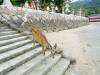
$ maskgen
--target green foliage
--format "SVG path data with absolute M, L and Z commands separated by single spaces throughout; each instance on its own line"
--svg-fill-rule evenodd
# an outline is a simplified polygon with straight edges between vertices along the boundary
M 3 0 L 0 0 L 0 6 L 3 2 Z
M 76 13 L 78 13 L 76 12 L 80 9 L 78 8 L 82 8 L 82 12 L 84 12 L 86 17 L 87 16 L 94 14 L 100 14 L 100 1 L 98 0 L 92 0 L 92 1 L 87 3 L 78 1 L 79 2 L 72 3 L 71 5 L 71 9 L 74 9 Z
M 63 6 L 64 2 L 64 0 L 54 0 L 55 5 L 59 7 L 60 8 Z
M 51 4 L 52 0 L 39 0 L 40 2 L 41 8 L 46 9 L 48 5 L 49 6 L 50 6 L 50 2 Z M 54 0 L 54 2 L 53 2 L 55 6 L 59 7 L 57 8 L 60 9 L 61 9 L 64 3 L 64 0 Z
M 34 1 L 32 0 L 10 0 L 13 5 L 16 6 L 23 6 L 24 5 L 26 1 L 28 1 L 29 4 L 31 1 Z M 48 5 L 49 6 L 50 6 L 50 2 L 51 4 L 52 0 L 39 0 L 40 5 L 42 9 L 46 9 Z M 54 0 L 54 2 L 52 2 L 56 5 L 54 6 L 57 6 L 59 10 L 61 10 L 63 5 L 64 5 L 64 0 Z M 3 2 L 3 0 L 0 0 L 0 4 L 4 3 Z M 34 0 L 35 1 L 37 0 Z
M 29 2 L 27 3 L 30 3 L 34 0 L 25 0 Z
M 51 0 L 39 0 L 40 4 L 42 9 L 46 9 L 48 5 L 49 7 Z
M 25 2 L 28 1 L 28 3 L 32 2 L 34 0 L 10 0 L 13 5 L 16 6 L 24 6 Z
M 100 14 L 100 7 L 97 7 L 96 9 L 96 13 L 99 14 Z
M 13 5 L 16 6 L 23 6 L 25 4 L 26 0 L 10 0 Z
M 59 10 L 60 13 L 62 10 L 63 5 L 64 7 L 64 0 L 54 0 L 55 7 L 56 6 L 57 6 Z

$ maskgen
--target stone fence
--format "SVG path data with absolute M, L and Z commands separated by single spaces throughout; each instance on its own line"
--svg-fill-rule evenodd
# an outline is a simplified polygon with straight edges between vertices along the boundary
M 6 7 L 7 8 L 3 7 L 0 7 L 0 10 L 2 10 L 1 15 L 3 14 L 3 18 L 4 16 L 10 24 L 11 27 L 18 29 L 23 28 L 23 30 L 27 30 L 25 31 L 29 30 L 27 31 L 31 30 L 32 26 L 36 26 L 43 30 L 47 32 L 52 32 L 64 30 L 69 29 L 80 27 L 86 25 L 90 24 L 89 23 L 88 19 L 84 17 L 80 16 L 70 15 L 57 13 L 47 12 L 48 11 L 33 10 L 24 8 L 14 7 L 10 9 Z

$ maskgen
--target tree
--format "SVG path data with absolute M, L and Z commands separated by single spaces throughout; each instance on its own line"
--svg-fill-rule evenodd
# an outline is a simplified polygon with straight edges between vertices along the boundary
M 11 3 L 15 6 L 23 6 L 27 0 L 11 0 Z
M 3 4 L 3 0 L 0 0 L 0 5 Z
M 54 0 L 54 3 L 56 7 L 57 5 L 59 12 L 62 12 L 62 8 L 64 5 L 64 0 Z
M 46 9 L 49 5 L 50 7 L 50 2 L 53 0 L 39 0 L 41 8 L 44 9 Z
M 96 7 L 96 13 L 99 14 L 100 14 L 100 7 Z

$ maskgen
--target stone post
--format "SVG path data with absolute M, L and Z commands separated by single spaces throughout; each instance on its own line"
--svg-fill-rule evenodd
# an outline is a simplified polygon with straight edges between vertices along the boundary
M 82 9 L 80 7 L 79 12 L 79 16 L 82 16 Z
M 28 2 L 29 1 L 26 1 L 24 7 L 27 8 L 29 7 Z
M 55 9 L 56 13 L 58 11 L 58 7 L 56 5 Z
M 75 14 L 75 10 L 73 8 L 72 13 L 74 16 Z
M 64 13 L 68 14 L 70 12 L 69 7 L 70 7 L 69 2 L 69 0 L 65 0 L 64 5 Z
M 51 12 L 55 12 L 55 7 L 53 2 L 55 1 L 53 0 L 52 1 L 50 4 L 51 6 Z
M 36 0 L 36 9 L 39 10 L 40 10 L 40 7 L 39 0 Z
M 50 11 L 49 5 L 47 8 L 47 11 Z
M 63 15 L 65 11 L 64 10 L 64 5 L 62 8 L 62 13 Z
M 5 0 L 3 1 L 3 5 L 5 5 L 11 7 L 13 6 L 11 2 L 9 1 L 11 0 Z

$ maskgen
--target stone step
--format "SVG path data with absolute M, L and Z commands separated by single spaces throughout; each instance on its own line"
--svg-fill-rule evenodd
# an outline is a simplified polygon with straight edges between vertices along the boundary
M 23 64 L 27 62 L 41 53 L 42 48 L 40 47 L 38 48 L 36 48 L 26 53 L 15 58 L 6 62 L 0 64 L 0 75 L 3 75 L 12 70 Z
M 84 75 L 79 72 L 81 71 L 77 72 L 74 72 L 70 70 L 69 72 L 68 69 L 64 75 Z M 94 75 L 94 74 L 93 73 L 93 75 Z
M 56 63 L 57 65 L 57 61 L 58 63 L 61 58 L 61 55 L 55 55 L 55 58 L 50 57 L 47 59 L 43 61 L 33 68 L 34 69 L 29 70 L 29 72 L 27 72 L 23 75 L 43 75 L 49 71 Z
M 0 41 L 5 40 L 6 40 L 19 37 L 23 35 L 20 33 L 21 34 L 17 33 L 17 34 L 9 35 L 2 36 L 0 37 Z
M 83 71 L 78 70 L 78 71 L 73 70 L 73 69 L 75 66 L 75 64 L 70 64 L 69 68 L 67 70 L 64 75 L 90 75 L 92 74 L 87 74 L 83 73 L 85 74 L 81 73 Z M 91 75 L 95 75 L 97 74 L 93 74 Z
M 37 65 L 41 62 L 47 59 L 50 55 L 51 54 L 46 52 L 46 55 L 45 56 L 42 54 L 39 55 L 34 58 L 26 63 L 11 71 L 6 74 L 7 75 L 24 75 L 31 70 Z M 33 75 L 35 75 L 34 73 Z
M 0 47 L 6 45 L 16 42 L 20 41 L 25 40 L 29 37 L 25 36 L 21 36 L 21 37 L 9 39 L 7 40 L 0 41 Z
M 9 27 L 5 26 L 1 27 L 0 28 L 1 29 L 9 29 Z
M 7 52 L 5 52 L 1 54 L 0 55 L 0 63 L 7 61 L 13 58 L 22 54 L 31 50 L 31 49 L 35 49 L 34 48 L 32 43 L 28 43 L 30 44 L 27 44 L 23 46 L 12 50 Z M 38 46 L 39 48 L 39 45 L 35 46 L 37 47 Z
M 53 66 L 51 70 L 46 74 L 44 75 L 64 75 L 65 71 L 67 70 L 69 65 L 70 65 L 70 60 L 68 59 L 69 60 L 62 58 L 57 64 Z
M 1 22 L 0 20 L 0 27 L 7 27 L 7 26 L 1 23 Z
M 31 42 L 33 42 L 29 39 L 25 40 L 22 41 L 18 42 L 17 42 L 4 46 L 0 47 L 0 53 L 1 53 L 15 49 L 29 43 Z
M 15 31 L 6 26 L 2 24 L 0 24 L 0 75 L 64 75 L 65 72 L 70 64 L 70 60 L 68 59 L 69 60 L 62 58 L 61 59 L 61 55 L 57 54 L 54 59 L 51 57 L 51 53 L 47 51 L 45 57 L 42 52 L 42 48 L 36 43 L 36 44 L 35 48 L 32 42 L 32 40 L 28 39 L 29 38 L 21 33 L 18 33 L 18 31 Z
M 0 36 L 12 35 L 18 33 L 17 31 L 8 31 L 10 32 L 4 31 L 6 32 L 0 32 Z
M 0 32 L 7 31 L 11 31 L 13 29 L 0 29 Z
M 4 21 L 1 21 L 1 18 L 0 20 L 0 27 L 2 27 L 6 26 L 6 27 L 8 26 L 4 24 Z

